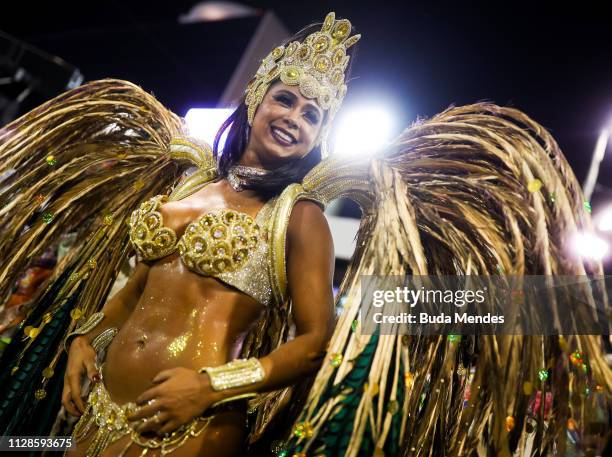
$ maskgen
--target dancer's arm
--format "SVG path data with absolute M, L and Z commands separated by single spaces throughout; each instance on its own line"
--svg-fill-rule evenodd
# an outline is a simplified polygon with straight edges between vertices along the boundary
M 70 414 L 77 416 L 83 413 L 85 408 L 84 402 L 81 396 L 81 383 L 83 376 L 87 375 L 91 381 L 99 380 L 99 374 L 95 363 L 97 354 L 91 344 L 95 337 L 105 330 L 113 327 L 121 328 L 130 316 L 138 301 L 144 288 L 149 270 L 149 266 L 142 262 L 137 264 L 126 283 L 103 307 L 104 319 L 88 332 L 73 338 L 66 344 L 69 348 L 67 366 L 64 377 L 64 385 L 62 395 L 62 404 Z
M 291 297 L 293 318 L 296 326 L 296 335 L 294 339 L 280 346 L 268 355 L 259 359 L 265 374 L 264 379 L 256 384 L 222 391 L 223 398 L 252 391 L 264 392 L 292 385 L 317 371 L 325 359 L 327 345 L 333 333 L 335 322 L 335 313 L 333 297 L 334 248 L 330 228 L 321 208 L 316 203 L 309 201 L 299 201 L 295 205 L 291 215 L 287 232 L 287 272 L 289 291 Z

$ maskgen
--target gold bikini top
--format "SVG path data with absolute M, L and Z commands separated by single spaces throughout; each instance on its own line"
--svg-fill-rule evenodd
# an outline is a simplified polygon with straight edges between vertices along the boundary
M 174 230 L 164 226 L 162 215 L 158 208 L 170 198 L 166 195 L 157 195 L 145 201 L 131 214 L 129 236 L 140 260 L 152 260 L 159 259 L 174 253 L 177 249 L 182 260 L 189 269 L 204 276 L 212 276 L 249 295 L 262 304 L 268 305 L 272 299 L 271 276 L 268 271 L 271 266 L 268 257 L 269 247 L 267 222 L 273 207 L 272 200 L 266 202 L 254 219 L 250 215 L 231 209 L 213 210 L 199 217 L 187 226 L 185 232 L 177 243 L 177 236 Z

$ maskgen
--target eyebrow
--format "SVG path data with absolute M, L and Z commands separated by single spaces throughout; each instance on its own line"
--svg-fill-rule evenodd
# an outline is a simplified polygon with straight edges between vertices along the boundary
M 314 108 L 317 113 L 321 118 L 323 114 L 322 111 L 319 107 L 312 103 L 309 102 L 305 104 L 308 107 Z M 291 96 L 294 100 L 298 97 L 294 93 L 285 89 L 281 89 L 276 93 L 278 94 L 282 93 Z

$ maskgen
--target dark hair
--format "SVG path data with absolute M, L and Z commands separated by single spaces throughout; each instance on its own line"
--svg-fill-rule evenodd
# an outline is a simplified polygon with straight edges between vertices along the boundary
M 218 174 L 222 177 L 227 176 L 228 170 L 241 159 L 248 143 L 251 128 L 248 123 L 245 99 L 243 95 L 238 107 L 221 126 L 216 135 L 213 146 L 213 154 L 217 162 Z M 294 160 L 271 171 L 264 176 L 250 178 L 243 187 L 247 189 L 251 189 L 268 198 L 279 193 L 291 183 L 301 182 L 306 174 L 321 161 L 321 146 L 316 146 L 303 158 Z M 283 43 L 284 46 L 293 41 L 303 41 L 308 35 L 321 29 L 322 23 L 313 23 L 304 28 Z M 345 73 L 347 81 L 357 46 L 353 45 L 346 52 L 351 58 Z M 219 147 L 221 136 L 229 128 L 223 151 L 220 155 Z M 322 123 L 326 120 L 328 114 L 326 110 Z M 353 28 L 351 35 L 355 33 Z

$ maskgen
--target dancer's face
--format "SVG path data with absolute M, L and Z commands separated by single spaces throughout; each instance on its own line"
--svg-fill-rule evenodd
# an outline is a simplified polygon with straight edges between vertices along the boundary
M 290 86 L 279 81 L 270 86 L 255 114 L 249 140 L 250 145 L 257 153 L 262 163 L 277 163 L 304 157 L 314 148 L 324 121 L 324 112 L 319 106 L 316 100 L 303 97 L 297 86 Z

